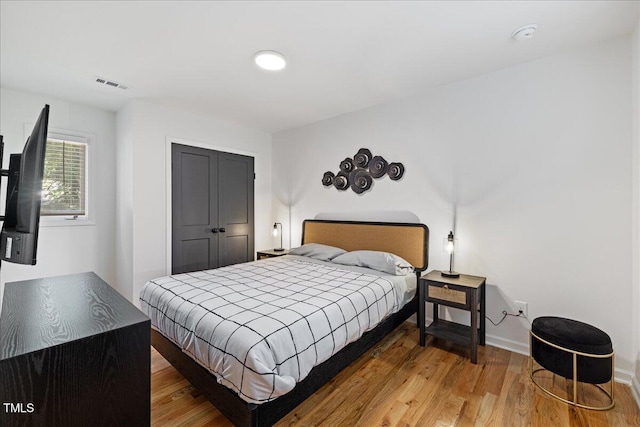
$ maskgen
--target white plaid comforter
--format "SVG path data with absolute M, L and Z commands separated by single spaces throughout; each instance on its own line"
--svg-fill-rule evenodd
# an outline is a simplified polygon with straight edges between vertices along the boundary
M 275 258 L 210 270 L 165 277 L 147 282 L 140 293 L 141 308 L 150 318 L 153 326 L 216 376 L 219 382 L 233 390 L 245 401 L 260 404 L 287 393 L 317 365 L 324 361 L 398 309 L 392 281 L 383 277 L 355 272 L 325 264 L 319 264 L 296 259 Z

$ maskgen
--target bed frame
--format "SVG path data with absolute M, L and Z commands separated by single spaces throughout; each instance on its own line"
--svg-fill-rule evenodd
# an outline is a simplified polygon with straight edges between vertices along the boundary
M 151 338 L 152 346 L 169 361 L 179 372 L 205 395 L 234 425 L 245 427 L 271 426 L 286 415 L 358 358 L 364 354 L 383 338 L 418 310 L 417 296 L 400 310 L 386 319 L 375 328 L 367 332 L 357 341 L 348 345 L 326 361 L 312 369 L 308 376 L 296 385 L 292 391 L 272 401 L 259 405 L 246 402 L 228 388 L 218 383 L 214 375 L 187 355 L 177 346 L 153 328 Z M 415 267 L 418 278 L 428 265 L 428 252 L 429 232 L 428 227 L 422 224 L 367 222 L 315 220 L 304 220 L 303 225 L 302 243 L 320 243 L 343 248 L 348 251 L 357 250 L 376 250 L 394 253 L 410 262 Z

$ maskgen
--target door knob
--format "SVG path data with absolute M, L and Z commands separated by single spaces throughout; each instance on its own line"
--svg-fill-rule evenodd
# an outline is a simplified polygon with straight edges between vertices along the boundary
M 218 233 L 219 231 L 219 229 L 218 228 L 214 228 L 210 231 L 212 231 L 212 233 Z
M 219 228 L 219 231 L 222 233 L 226 232 L 226 229 L 224 228 Z

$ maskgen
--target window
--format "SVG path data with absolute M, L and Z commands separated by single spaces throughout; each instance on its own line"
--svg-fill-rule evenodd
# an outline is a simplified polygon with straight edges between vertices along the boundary
M 41 216 L 69 216 L 73 218 L 86 217 L 87 213 L 87 157 L 88 145 L 86 139 L 77 137 L 66 137 L 62 135 L 49 135 L 46 148 L 41 211 Z

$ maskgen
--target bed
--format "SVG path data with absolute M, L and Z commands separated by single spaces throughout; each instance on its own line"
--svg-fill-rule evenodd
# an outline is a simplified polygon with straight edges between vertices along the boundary
M 346 267 L 294 256 L 285 256 L 181 276 L 171 276 L 154 280 L 142 289 L 141 304 L 152 319 L 152 345 L 170 362 L 228 418 L 237 426 L 268 426 L 275 423 L 418 310 L 414 284 L 412 293 L 400 285 L 406 278 L 372 274 L 354 267 Z M 342 248 L 347 251 L 372 250 L 396 254 L 411 263 L 418 277 L 428 266 L 428 228 L 422 224 L 306 220 L 303 224 L 302 245 L 316 243 Z M 294 322 L 280 320 L 287 312 L 304 315 Z M 353 300 L 345 303 L 345 288 L 352 289 Z M 248 307 L 249 311 L 231 312 L 230 306 Z M 258 316 L 267 306 L 276 308 Z M 337 352 L 324 350 L 332 345 Z M 215 359 L 210 354 L 220 354 L 221 359 Z M 157 295 L 169 296 L 164 302 Z M 322 308 L 319 301 L 329 301 Z M 304 294 L 315 292 L 312 298 Z M 263 332 L 273 322 L 274 327 Z M 276 327 L 286 322 L 288 327 Z

